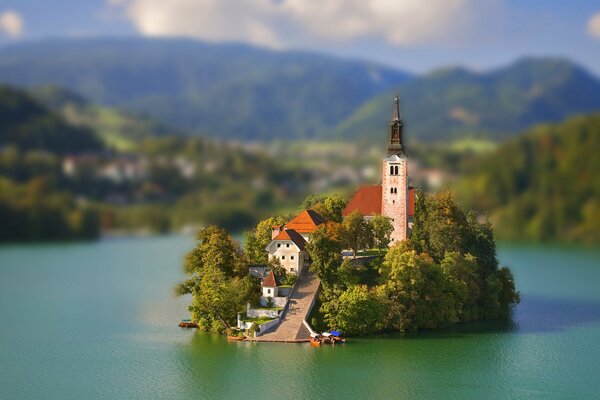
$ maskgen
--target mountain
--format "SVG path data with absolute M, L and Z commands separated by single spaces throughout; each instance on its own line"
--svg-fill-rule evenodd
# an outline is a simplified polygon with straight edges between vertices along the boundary
M 61 116 L 41 104 L 25 92 L 6 86 L 0 86 L 0 147 L 11 144 L 16 145 L 22 150 L 42 150 L 60 154 L 101 150 L 104 146 L 92 130 L 84 127 L 72 126 Z
M 184 134 L 164 124 L 144 115 L 140 115 L 105 106 L 100 106 L 91 102 L 79 95 L 64 89 L 53 86 L 34 87 L 28 91 L 36 100 L 63 116 L 66 121 L 72 125 L 92 129 L 108 147 L 119 150 L 132 150 L 138 145 L 140 140 L 151 137 L 159 137 L 173 134 L 178 135 Z
M 600 111 L 600 81 L 580 67 L 566 60 L 543 58 L 527 58 L 519 61 L 507 67 L 483 73 L 477 73 L 461 68 L 442 69 L 418 78 L 410 80 L 364 103 L 346 120 L 339 124 L 335 131 L 336 137 L 362 137 L 370 135 L 379 135 L 386 130 L 392 111 L 392 98 L 397 93 L 401 96 L 402 112 L 406 122 L 406 134 L 408 138 L 430 141 L 455 139 L 468 136 L 483 137 L 497 140 L 510 136 L 539 123 L 560 121 L 576 114 Z
M 600 148 L 600 113 L 587 116 L 574 117 L 561 124 L 537 126 L 519 137 L 501 145 L 496 151 L 483 157 L 468 168 L 466 176 L 455 186 L 460 196 L 468 206 L 488 211 L 500 238 L 542 241 L 558 240 L 585 243 L 600 243 L 600 157 L 596 154 Z
M 336 126 L 361 104 L 373 96 L 399 84 L 411 76 L 407 73 L 365 62 L 345 60 L 305 52 L 271 51 L 238 44 L 212 44 L 180 39 L 100 39 L 58 40 L 24 43 L 0 48 L 0 81 L 20 86 L 56 85 L 71 90 L 96 103 L 143 113 L 176 127 L 225 139 L 311 138 Z

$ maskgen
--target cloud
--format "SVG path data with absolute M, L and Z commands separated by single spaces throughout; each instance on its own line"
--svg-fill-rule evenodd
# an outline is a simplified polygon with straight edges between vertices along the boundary
M 273 0 L 107 0 L 111 6 L 121 8 L 141 34 L 152 36 L 187 36 L 212 41 L 240 41 L 273 47 L 285 47 L 301 45 L 348 42 L 363 39 L 382 40 L 393 46 L 407 46 L 426 43 L 446 42 L 463 38 L 475 21 L 475 16 L 482 11 L 480 0 Z
M 20 15 L 13 11 L 8 10 L 0 14 L 0 33 L 4 33 L 10 37 L 15 38 L 19 37 L 22 33 L 23 27 L 23 21 Z
M 588 34 L 592 37 L 598 39 L 600 39 L 600 12 L 598 12 L 590 18 L 587 27 Z

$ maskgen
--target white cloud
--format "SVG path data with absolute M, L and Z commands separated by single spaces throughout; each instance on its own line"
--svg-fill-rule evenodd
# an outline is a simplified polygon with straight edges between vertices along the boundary
M 150 36 L 185 36 L 214 41 L 241 41 L 273 47 L 284 47 L 296 45 L 335 43 L 360 39 L 376 39 L 399 46 L 452 41 L 462 38 L 476 19 L 472 18 L 482 12 L 480 0 L 174 0 L 106 0 L 111 6 L 122 8 L 127 16 L 141 33 Z
M 600 12 L 598 12 L 590 18 L 587 28 L 589 35 L 593 37 L 593 38 L 600 39 Z
M 23 27 L 23 21 L 20 15 L 13 11 L 8 10 L 0 14 L 0 33 L 4 33 L 10 37 L 15 38 L 19 37 L 22 33 Z

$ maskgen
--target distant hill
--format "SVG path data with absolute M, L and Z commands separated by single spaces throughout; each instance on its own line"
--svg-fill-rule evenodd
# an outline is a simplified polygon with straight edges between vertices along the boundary
M 59 154 L 63 154 L 101 150 L 103 146 L 102 142 L 98 139 L 93 131 L 87 128 L 70 125 L 61 115 L 50 110 L 23 91 L 5 86 L 0 86 L 0 147 L 7 145 L 16 145 L 22 150 L 43 150 Z
M 121 110 L 92 103 L 75 93 L 53 86 L 44 86 L 30 89 L 29 93 L 38 101 L 64 117 L 66 121 L 75 126 L 88 128 L 94 131 L 107 146 L 119 150 L 133 150 L 142 138 L 157 137 L 173 134 L 184 135 L 181 132 L 145 116 L 133 114 Z
M 380 134 L 386 129 L 392 110 L 392 99 L 395 93 L 399 93 L 402 101 L 402 112 L 406 120 L 407 138 L 425 140 L 447 140 L 470 136 L 500 139 L 513 135 L 536 124 L 546 122 L 557 122 L 575 114 L 600 111 L 600 81 L 580 67 L 566 60 L 541 58 L 529 58 L 517 62 L 507 67 L 483 73 L 472 72 L 461 68 L 442 69 L 421 77 L 410 80 L 368 101 L 357 109 L 352 116 L 338 125 L 334 132 L 336 137 L 361 137 Z
M 470 167 L 466 176 L 457 184 L 457 191 L 467 205 L 489 212 L 500 238 L 543 241 L 569 241 L 583 243 L 600 243 L 600 158 L 597 153 L 600 148 L 600 113 L 587 116 L 575 117 L 561 124 L 537 126 L 521 136 L 502 145 L 492 154 L 488 154 Z
M 60 40 L 26 43 L 0 48 L 0 81 L 21 86 L 55 85 L 74 91 L 96 103 L 144 113 L 176 127 L 225 139 L 311 138 L 330 130 L 351 114 L 358 106 L 377 94 L 396 86 L 411 76 L 407 73 L 365 62 L 345 60 L 304 52 L 279 52 L 232 44 L 210 44 L 187 40 L 147 39 L 88 39 L 82 40 Z

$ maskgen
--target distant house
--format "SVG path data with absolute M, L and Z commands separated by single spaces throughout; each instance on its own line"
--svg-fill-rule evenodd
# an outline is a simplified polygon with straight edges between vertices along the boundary
M 326 221 L 326 220 L 313 210 L 305 210 L 284 226 L 276 226 L 272 228 L 272 240 L 265 249 L 269 255 L 269 259 L 277 258 L 288 273 L 296 274 L 300 274 L 308 263 L 308 254 L 305 248 L 307 242 L 310 234 Z

